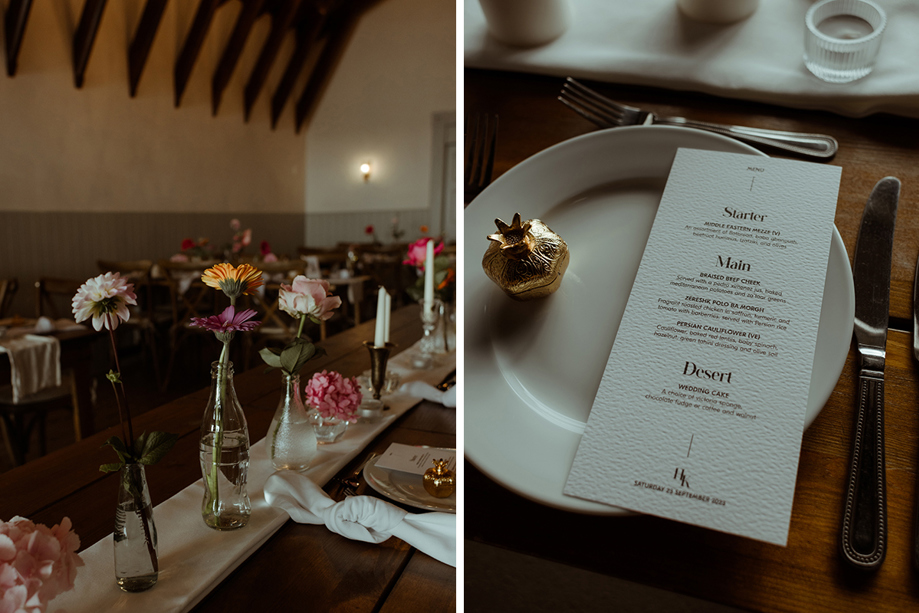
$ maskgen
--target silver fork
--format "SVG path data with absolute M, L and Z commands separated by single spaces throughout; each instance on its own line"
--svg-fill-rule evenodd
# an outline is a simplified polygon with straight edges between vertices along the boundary
M 778 131 L 694 121 L 679 117 L 662 117 L 635 107 L 628 106 L 609 99 L 569 77 L 566 81 L 558 100 L 589 121 L 603 128 L 608 128 L 633 125 L 665 125 L 686 127 L 704 130 L 731 137 L 750 144 L 770 147 L 792 153 L 821 160 L 830 160 L 838 150 L 838 142 L 833 138 L 826 135 Z
M 477 114 L 467 119 L 464 126 L 465 144 L 464 195 L 464 204 L 468 204 L 491 183 L 493 170 L 498 126 L 498 116 L 489 114 Z

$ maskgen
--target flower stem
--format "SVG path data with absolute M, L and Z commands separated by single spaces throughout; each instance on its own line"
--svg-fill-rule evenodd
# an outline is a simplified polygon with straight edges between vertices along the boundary
M 219 463 L 222 457 L 223 429 L 223 413 L 227 400 L 227 371 L 229 364 L 229 347 L 230 339 L 223 341 L 223 348 L 220 355 L 217 376 L 216 402 L 214 420 L 214 446 L 207 486 L 211 494 L 211 512 L 216 517 L 220 506 L 218 480 Z
M 125 444 L 128 449 L 133 451 L 133 444 L 134 440 L 131 419 L 123 383 L 121 380 L 121 372 L 111 313 L 106 314 L 106 323 L 109 333 L 114 361 L 120 387 L 120 395 L 119 388 L 114 381 L 112 383 L 115 394 L 117 407 L 119 414 L 119 419 Z
M 301 314 L 298 328 L 296 337 L 300 339 L 302 332 L 307 316 L 306 314 Z

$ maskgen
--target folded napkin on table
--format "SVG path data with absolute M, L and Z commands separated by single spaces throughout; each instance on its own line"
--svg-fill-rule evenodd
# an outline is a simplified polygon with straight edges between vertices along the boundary
M 456 387 L 454 386 L 445 391 L 441 391 L 429 384 L 422 381 L 413 381 L 403 384 L 399 389 L 399 391 L 415 397 L 442 404 L 446 407 L 456 407 Z
M 573 15 L 571 27 L 555 41 L 539 47 L 519 48 L 504 45 L 489 35 L 479 0 L 464 0 L 464 43 L 465 65 L 470 67 L 519 71 L 692 91 L 801 108 L 828 110 L 850 116 L 862 116 L 881 111 L 919 118 L 919 64 L 915 60 L 915 32 L 919 31 L 919 15 L 914 0 L 886 0 L 883 4 L 888 20 L 874 71 L 866 78 L 843 85 L 823 82 L 809 72 L 803 64 L 804 18 L 811 1 L 779 0 L 763 1 L 750 17 L 734 24 L 718 25 L 693 21 L 682 14 L 675 0 L 571 0 Z
M 0 352 L 9 354 L 11 377 L 12 397 L 14 403 L 19 403 L 22 399 L 45 389 L 61 385 L 60 344 L 56 338 L 36 335 L 26 335 L 21 337 L 0 339 Z
M 452 566 L 456 565 L 456 515 L 436 512 L 417 514 L 409 513 L 383 500 L 367 496 L 353 496 L 336 503 L 317 485 L 303 475 L 282 470 L 272 475 L 265 484 L 265 500 L 272 506 L 283 509 L 297 523 L 324 524 L 332 531 L 350 539 L 380 544 L 391 536 L 395 536 L 440 561 Z

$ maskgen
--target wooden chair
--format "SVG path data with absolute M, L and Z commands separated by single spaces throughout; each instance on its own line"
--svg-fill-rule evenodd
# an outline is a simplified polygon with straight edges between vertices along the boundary
M 97 264 L 100 272 L 116 272 L 133 284 L 135 293 L 137 297 L 137 306 L 129 307 L 130 313 L 129 321 L 121 323 L 116 331 L 122 339 L 127 332 L 137 332 L 143 340 L 144 350 L 149 352 L 153 367 L 157 385 L 161 386 L 162 382 L 161 378 L 158 347 L 159 340 L 151 280 L 151 271 L 154 263 L 150 260 L 115 261 L 109 260 L 98 260 Z
M 169 260 L 161 260 L 159 265 L 169 290 L 172 316 L 169 334 L 170 355 L 161 387 L 163 391 L 167 390 L 179 352 L 187 340 L 193 335 L 204 333 L 213 338 L 213 333 L 190 325 L 192 318 L 208 317 L 219 314 L 229 305 L 229 301 L 223 293 L 204 284 L 201 277 L 205 270 L 217 262 L 173 262 Z
M 18 281 L 15 277 L 8 279 L 0 279 L 0 319 L 7 317 L 10 313 L 10 307 L 18 288 Z
M 68 410 L 74 418 L 75 441 L 80 439 L 78 420 L 79 415 L 75 384 L 72 372 L 62 372 L 61 385 L 45 389 L 14 402 L 12 385 L 0 385 L 0 425 L 5 446 L 14 465 L 23 464 L 28 453 L 32 432 L 38 427 L 40 452 L 43 456 L 47 452 L 46 431 L 46 418 L 49 411 L 56 410 Z M 36 284 L 38 294 L 37 311 L 38 316 L 49 316 L 56 320 L 62 313 L 62 300 L 66 299 L 69 304 L 81 283 L 71 280 L 42 278 Z M 0 291 L 4 293 L 0 306 L 10 293 L 15 293 L 15 285 L 10 292 L 10 284 L 6 283 Z

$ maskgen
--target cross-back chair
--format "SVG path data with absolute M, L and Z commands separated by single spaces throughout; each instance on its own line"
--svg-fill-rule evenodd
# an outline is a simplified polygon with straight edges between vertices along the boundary
M 17 466 L 24 463 L 29 450 L 33 431 L 37 428 L 40 454 L 44 455 L 47 451 L 46 428 L 47 414 L 53 410 L 67 410 L 73 415 L 75 440 L 80 440 L 78 405 L 73 372 L 66 370 L 61 372 L 61 384 L 14 400 L 12 384 L 0 386 L 0 428 L 5 446 L 13 464 Z M 36 284 L 37 297 L 36 312 L 39 317 L 46 316 L 55 319 L 66 317 L 70 311 L 64 305 L 69 305 L 81 282 L 67 279 L 53 278 L 41 278 Z M 4 295 L 0 300 L 0 309 L 6 300 L 10 300 L 17 288 L 7 283 L 2 291 Z
M 101 273 L 111 272 L 118 273 L 134 285 L 134 291 L 137 297 L 137 305 L 129 307 L 130 315 L 128 321 L 120 324 L 116 331 L 122 338 L 127 333 L 137 332 L 140 336 L 145 354 L 149 352 L 150 359 L 153 365 L 154 373 L 158 387 L 162 383 L 160 369 L 158 345 L 159 341 L 157 330 L 154 307 L 153 288 L 151 282 L 152 260 L 142 260 L 121 261 L 111 260 L 98 260 L 97 265 Z

